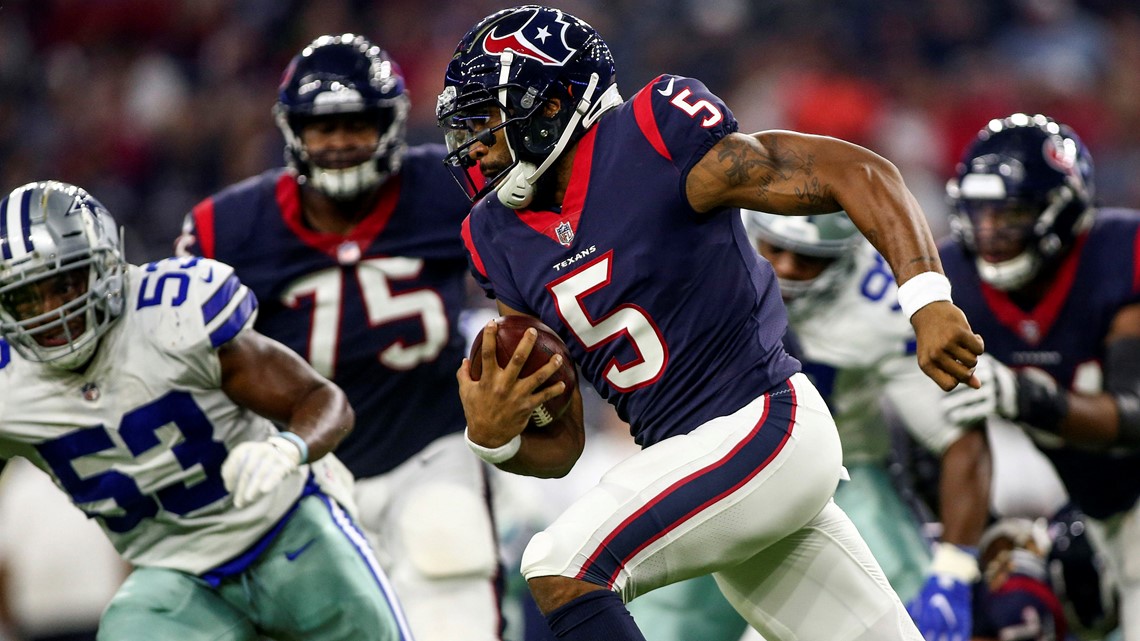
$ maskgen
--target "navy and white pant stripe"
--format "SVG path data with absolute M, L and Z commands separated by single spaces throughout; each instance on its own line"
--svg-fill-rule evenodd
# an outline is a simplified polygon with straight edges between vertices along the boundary
M 766 396 L 763 413 L 748 435 L 723 457 L 677 481 L 628 517 L 606 537 L 583 565 L 576 578 L 612 588 L 626 563 L 643 550 L 707 508 L 738 490 L 760 473 L 781 451 L 791 435 L 796 413 L 795 389 L 786 381 Z

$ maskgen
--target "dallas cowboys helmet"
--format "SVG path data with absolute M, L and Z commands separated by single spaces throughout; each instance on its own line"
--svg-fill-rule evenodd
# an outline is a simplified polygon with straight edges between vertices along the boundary
M 494 139 L 494 132 L 503 128 L 513 162 L 478 191 L 472 182 L 464 192 L 475 194 L 473 201 L 495 188 L 504 204 L 516 209 L 527 205 L 533 196 L 535 183 L 563 152 L 589 129 L 606 110 L 620 103 L 613 58 L 607 45 L 589 24 L 563 11 L 534 4 L 499 11 L 483 19 L 462 38 L 445 73 L 444 90 L 437 101 L 437 118 L 449 148 L 448 162 L 458 166 L 473 166 L 469 148 L 478 141 L 488 146 Z M 489 108 L 499 110 L 500 124 L 478 132 L 474 125 L 485 121 Z M 556 114 L 543 114 L 545 102 L 557 97 L 562 105 Z
M 1077 236 L 1091 223 L 1093 212 L 1093 166 L 1090 153 L 1072 129 L 1045 116 L 1016 113 L 1003 119 L 991 121 L 967 148 L 956 169 L 956 176 L 947 183 L 947 192 L 953 207 L 950 218 L 952 232 L 967 251 L 974 256 L 980 278 L 998 289 L 1015 290 L 1032 281 L 1044 267 L 1056 262 L 1072 245 Z
M 807 216 L 784 216 L 750 210 L 741 210 L 745 228 L 754 246 L 758 248 L 760 240 L 794 253 L 832 260 L 819 275 L 809 280 L 791 280 L 780 277 L 779 284 L 782 296 L 789 301 L 789 309 L 830 296 L 842 282 L 844 277 L 854 269 L 856 248 L 863 242 L 863 237 L 845 212 Z
M 100 337 L 106 333 L 122 312 L 127 267 L 122 256 L 120 237 L 116 223 L 102 204 L 80 187 L 60 182 L 46 181 L 27 184 L 14 190 L 0 202 L 0 333 L 23 358 L 65 369 L 75 369 L 85 364 L 94 353 Z
M 401 70 L 381 48 L 362 36 L 350 34 L 326 35 L 315 40 L 294 57 L 284 72 L 274 110 L 275 120 L 286 141 L 286 160 L 298 173 L 300 179 L 333 199 L 351 200 L 381 184 L 392 174 L 398 171 L 406 148 L 406 122 L 410 104 Z M 317 165 L 302 140 L 301 133 L 304 126 L 316 118 L 344 114 L 363 114 L 375 119 L 380 136 L 370 158 L 361 164 L 345 168 L 328 168 Z

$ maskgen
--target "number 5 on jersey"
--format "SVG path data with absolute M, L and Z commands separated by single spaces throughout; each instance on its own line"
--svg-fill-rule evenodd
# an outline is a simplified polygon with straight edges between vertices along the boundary
M 604 368 L 604 379 L 617 390 L 625 392 L 653 383 L 662 375 L 668 360 L 668 349 L 656 325 L 643 309 L 631 304 L 620 305 L 600 319 L 594 320 L 583 306 L 583 299 L 610 284 L 612 280 L 613 251 L 609 251 L 592 262 L 549 284 L 547 288 L 553 297 L 559 314 L 563 321 L 588 350 L 592 350 L 612 340 L 623 338 L 631 342 L 639 357 L 628 363 L 620 363 L 614 358 Z

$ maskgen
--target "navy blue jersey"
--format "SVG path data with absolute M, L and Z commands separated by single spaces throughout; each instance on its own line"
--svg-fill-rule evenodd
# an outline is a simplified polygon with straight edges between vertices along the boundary
M 312 231 L 303 221 L 298 183 L 292 171 L 272 170 L 228 188 L 196 206 L 191 215 L 198 244 L 190 250 L 229 263 L 262 303 L 256 329 L 297 351 L 345 391 L 357 415 L 355 430 L 338 447 L 337 454 L 357 477 L 370 477 L 390 470 L 440 436 L 463 429 L 465 423 L 454 374 L 465 354 L 465 339 L 459 331 L 458 316 L 465 299 L 468 260 L 460 236 L 461 223 L 470 206 L 441 161 L 446 151 L 438 144 L 410 148 L 399 173 L 384 184 L 376 208 L 346 235 Z
M 515 310 L 535 315 L 561 335 L 586 378 L 629 424 L 636 441 L 644 446 L 693 429 L 712 418 L 732 413 L 799 370 L 798 362 L 786 354 L 780 341 L 786 327 L 786 316 L 771 266 L 758 257 L 746 237 L 738 209 L 720 209 L 702 215 L 692 209 L 685 198 L 685 183 L 689 170 L 715 143 L 736 130 L 736 123 L 726 106 L 697 80 L 662 75 L 605 117 L 580 140 L 564 202 L 559 211 L 509 210 L 491 196 L 476 205 L 463 228 L 475 276 L 488 293 Z
M 986 351 L 1011 368 L 1038 367 L 1053 376 L 1061 385 L 1078 392 L 1100 392 L 1101 365 L 1105 354 L 1105 338 L 1115 315 L 1126 305 L 1140 302 L 1140 211 L 1101 209 L 1091 229 L 1077 238 L 1074 247 L 1058 268 L 1047 294 L 1032 310 L 1023 310 L 1005 293 L 981 282 L 972 261 L 959 245 L 948 241 L 940 247 L 944 270 L 954 286 L 955 303 L 965 312 L 974 330 L 984 337 Z M 1073 498 L 1088 515 L 1102 519 L 1133 507 L 1140 496 L 1140 453 L 1103 452 L 1073 447 L 1047 447 L 1037 443 L 1051 460 Z

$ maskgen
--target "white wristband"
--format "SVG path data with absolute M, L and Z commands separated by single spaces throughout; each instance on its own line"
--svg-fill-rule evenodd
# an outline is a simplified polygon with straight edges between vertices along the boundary
M 465 439 L 469 447 L 475 454 L 488 463 L 497 464 L 508 460 L 515 456 L 521 447 L 522 438 L 520 433 L 506 443 L 498 447 L 492 448 L 485 447 L 474 442 L 470 439 L 468 429 L 465 428 Z
M 952 302 L 951 293 L 951 284 L 945 276 L 937 272 L 923 272 L 910 279 L 898 287 L 898 300 L 901 307 L 908 319 L 921 308 L 933 302 L 942 301 Z

